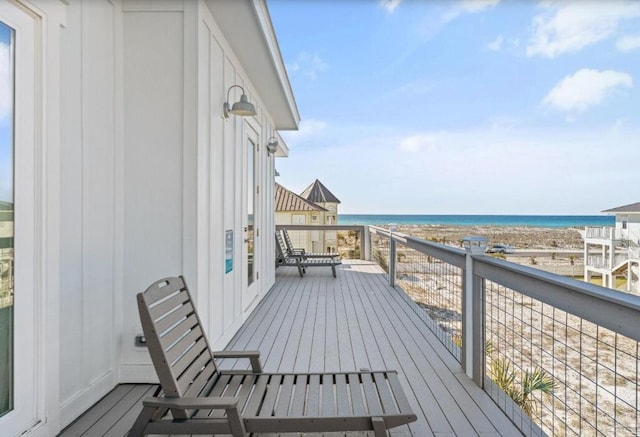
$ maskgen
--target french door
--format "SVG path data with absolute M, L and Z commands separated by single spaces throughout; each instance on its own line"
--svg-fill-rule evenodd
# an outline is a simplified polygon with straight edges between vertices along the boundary
M 259 238 L 259 209 L 260 205 L 259 198 L 259 166 L 258 145 L 259 137 L 255 128 L 247 121 L 245 128 L 243 163 L 244 174 L 243 181 L 243 236 L 244 240 L 242 257 L 245 270 L 243 284 L 244 293 L 243 300 L 245 309 L 254 302 L 258 296 L 260 275 L 258 270 Z
M 0 5 L 0 428 L 3 436 L 19 435 L 37 423 L 37 404 L 36 387 L 38 383 L 35 348 L 39 319 L 36 315 L 39 306 L 35 299 L 36 289 L 36 223 L 35 219 L 36 183 L 35 159 L 36 81 L 36 19 L 25 9 L 14 3 L 2 1 Z

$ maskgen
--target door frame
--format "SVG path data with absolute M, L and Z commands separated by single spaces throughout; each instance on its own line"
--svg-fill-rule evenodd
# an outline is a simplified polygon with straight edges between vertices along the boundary
M 42 223 L 39 212 L 43 194 L 41 190 L 41 127 L 37 125 L 42 113 L 40 84 L 42 49 L 38 40 L 41 29 L 40 18 L 21 4 L 4 2 L 0 6 L 0 21 L 15 30 L 14 55 L 13 156 L 14 254 L 13 379 L 13 410 L 0 417 L 0 428 L 9 435 L 18 435 L 37 426 L 43 419 L 42 407 L 44 398 L 42 375 L 42 355 L 44 324 L 41 294 L 43 267 L 41 256 Z
M 261 176 L 260 167 L 260 128 L 254 120 L 245 120 L 242 138 L 242 206 L 241 210 L 242 242 L 241 248 L 242 271 L 243 306 L 244 312 L 257 302 L 260 292 L 260 273 L 261 257 L 260 230 L 262 226 L 261 216 L 260 187 Z M 248 199 L 249 190 L 253 191 L 253 264 L 254 278 L 252 283 L 248 284 L 248 259 L 247 234 L 245 230 L 248 226 Z M 252 169 L 248 169 L 248 145 L 250 141 L 253 145 L 253 156 Z M 253 171 L 253 187 L 248 186 L 249 171 Z
M 30 423 L 20 434 L 25 432 L 34 437 L 44 437 L 57 434 L 60 430 L 60 374 L 59 370 L 60 344 L 60 221 L 60 97 L 60 49 L 62 28 L 66 23 L 66 5 L 62 2 L 53 2 L 46 0 L 11 0 L 1 5 L 11 6 L 33 19 L 33 49 L 29 54 L 34 66 L 33 80 L 30 84 L 33 124 L 27 130 L 34 137 L 33 146 L 30 150 L 31 162 L 29 166 L 32 177 L 25 191 L 31 199 L 31 242 L 27 245 L 32 252 L 30 266 L 24 260 L 23 271 L 29 270 L 33 286 L 31 295 L 34 318 L 31 328 L 34 339 L 33 349 L 35 356 L 33 367 L 33 384 L 35 392 L 35 404 L 29 407 Z M 4 423 L 0 422 L 0 429 L 6 430 Z M 21 230 L 15 229 L 16 240 Z M 15 220 L 20 220 L 16 211 Z

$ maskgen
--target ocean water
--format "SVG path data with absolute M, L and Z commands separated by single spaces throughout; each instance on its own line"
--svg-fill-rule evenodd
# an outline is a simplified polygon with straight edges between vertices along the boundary
M 527 226 L 561 228 L 566 227 L 575 227 L 582 228 L 586 226 L 614 226 L 616 217 L 607 215 L 404 215 L 382 214 L 338 214 L 338 224 L 347 225 L 387 225 L 391 224 L 404 225 L 446 225 L 469 226 L 487 225 L 502 226 Z

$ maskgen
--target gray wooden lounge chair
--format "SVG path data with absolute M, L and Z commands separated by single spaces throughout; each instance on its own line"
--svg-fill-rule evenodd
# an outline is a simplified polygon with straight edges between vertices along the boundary
M 182 276 L 159 280 L 137 296 L 139 311 L 146 342 L 165 397 L 149 397 L 143 401 L 143 408 L 128 435 L 134 437 L 150 434 L 231 434 L 237 437 L 255 433 L 321 432 L 373 430 L 376 437 L 387 436 L 387 429 L 416 421 L 416 415 L 412 412 L 395 371 L 339 373 L 263 373 L 257 351 L 212 353 Z M 215 365 L 218 358 L 242 358 L 250 360 L 252 370 L 240 371 L 222 371 Z
M 334 252 L 318 253 L 312 252 L 308 252 L 303 248 L 295 248 L 287 230 L 288 229 L 281 229 L 287 251 L 291 256 L 300 255 L 304 258 L 339 258 L 339 254 Z
M 278 265 L 289 266 L 294 266 L 298 268 L 299 275 L 302 277 L 306 271 L 306 267 L 318 267 L 327 266 L 331 267 L 334 279 L 337 276 L 336 271 L 336 266 L 341 264 L 341 260 L 337 257 L 321 257 L 311 258 L 301 254 L 289 254 L 286 248 L 281 235 L 277 230 L 275 234 L 276 240 L 277 256 L 276 260 Z

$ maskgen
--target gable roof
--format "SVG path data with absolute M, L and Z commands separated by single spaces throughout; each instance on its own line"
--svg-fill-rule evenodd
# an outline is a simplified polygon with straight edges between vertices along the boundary
M 309 201 L 316 203 L 340 203 L 340 200 L 333 194 L 317 179 L 301 193 L 301 196 Z
M 640 202 L 630 204 L 602 211 L 602 212 L 609 213 L 614 213 L 618 212 L 627 213 L 640 213 Z
M 279 184 L 275 183 L 275 212 L 284 211 L 327 211 L 326 209 L 307 200 L 288 190 Z

